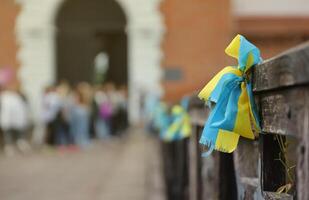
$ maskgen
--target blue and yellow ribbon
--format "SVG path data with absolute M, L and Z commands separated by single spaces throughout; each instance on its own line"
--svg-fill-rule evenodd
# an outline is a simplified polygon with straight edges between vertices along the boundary
M 171 123 L 161 136 L 162 140 L 167 141 L 165 142 L 177 141 L 191 136 L 191 126 L 190 117 L 187 111 L 188 110 L 189 98 L 185 97 L 182 101 L 180 105 L 175 105 L 172 107 L 171 116 Z
M 238 63 L 238 67 L 230 66 L 226 67 L 217 74 L 202 90 L 199 94 L 199 98 L 205 101 L 210 105 L 212 105 L 212 109 L 204 127 L 200 141 L 201 144 L 208 147 L 209 151 L 203 154 L 203 156 L 209 155 L 213 149 L 223 152 L 231 153 L 236 149 L 240 136 L 250 139 L 255 139 L 254 132 L 260 132 L 260 128 L 258 116 L 255 107 L 250 79 L 250 69 L 261 61 L 259 49 L 248 41 L 241 35 L 237 35 L 225 50 L 226 54 L 237 59 Z
M 161 138 L 169 126 L 171 122 L 171 118 L 168 112 L 168 106 L 163 102 L 159 102 L 159 100 L 155 106 L 152 116 L 153 126 L 155 130 L 159 132 Z

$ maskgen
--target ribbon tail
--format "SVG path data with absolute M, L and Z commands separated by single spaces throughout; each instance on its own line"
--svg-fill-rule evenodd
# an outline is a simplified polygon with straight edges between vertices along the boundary
M 236 118 L 235 125 L 233 132 L 235 132 L 239 134 L 243 137 L 250 139 L 254 139 L 255 138 L 252 130 L 252 121 L 250 117 L 250 104 L 246 87 L 246 83 L 242 81 L 241 86 L 241 93 L 237 104 L 238 110 Z
M 217 150 L 223 152 L 231 153 L 236 149 L 239 139 L 239 135 L 233 131 L 235 125 L 235 121 L 237 113 L 237 104 L 239 96 L 241 92 L 238 84 L 239 78 L 235 77 L 226 83 L 218 101 L 211 113 L 205 125 L 200 141 L 200 143 L 209 147 L 212 147 Z
M 207 151 L 202 153 L 202 157 L 206 158 L 207 157 L 212 154 L 213 150 L 214 150 L 214 146 L 210 146 L 210 147 Z
M 255 130 L 255 131 L 260 132 L 261 130 L 260 121 L 257 110 L 252 90 L 252 84 L 250 81 L 247 85 L 247 91 L 249 100 L 250 116 L 252 120 L 251 120 L 253 124 L 253 126 Z
M 227 153 L 231 153 L 237 148 L 240 135 L 236 133 L 220 129 L 218 133 L 217 140 L 216 139 L 215 149 L 219 151 Z

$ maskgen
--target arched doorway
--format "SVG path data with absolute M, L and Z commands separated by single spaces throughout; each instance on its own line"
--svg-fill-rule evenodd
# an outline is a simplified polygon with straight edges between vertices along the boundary
M 53 83 L 57 80 L 57 70 L 56 51 L 57 47 L 56 43 L 57 39 L 57 20 L 59 13 L 66 1 L 67 0 L 47 0 L 41 1 L 19 0 L 20 8 L 20 13 L 17 19 L 16 28 L 16 32 L 19 48 L 18 57 L 20 64 L 19 76 L 24 90 L 28 98 L 31 105 L 32 113 L 36 127 L 40 127 L 41 106 L 41 98 L 45 87 Z M 126 27 L 128 46 L 128 68 L 129 108 L 129 119 L 131 123 L 139 122 L 140 116 L 140 104 L 142 95 L 142 91 L 147 91 L 160 90 L 160 85 L 161 71 L 160 67 L 162 54 L 161 49 L 161 42 L 164 31 L 163 19 L 159 10 L 160 0 L 113 0 L 119 4 L 124 12 L 127 19 L 127 23 Z M 36 128 L 35 133 L 39 139 L 41 133 L 40 128 Z
M 97 77 L 100 73 L 96 71 L 95 62 L 97 56 L 104 54 L 108 60 L 107 70 L 104 75 L 104 81 L 112 82 L 118 85 L 127 85 L 127 37 L 125 31 L 127 18 L 118 3 L 114 0 L 94 0 L 90 1 L 80 0 L 67 0 L 61 7 L 57 16 L 56 21 L 57 33 L 56 38 L 56 66 L 57 64 L 56 75 L 58 80 L 67 80 L 73 84 L 82 81 L 86 81 L 91 83 L 103 81 L 103 77 Z

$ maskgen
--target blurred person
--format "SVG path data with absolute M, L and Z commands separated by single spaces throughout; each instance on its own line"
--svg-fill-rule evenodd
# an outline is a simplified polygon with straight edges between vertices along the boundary
M 106 83 L 106 91 L 107 95 L 110 100 L 112 106 L 112 110 L 111 125 L 111 131 L 112 135 L 117 136 L 119 136 L 122 132 L 123 131 L 122 127 L 123 125 L 121 121 L 122 119 L 123 110 L 126 109 L 126 101 L 125 92 L 121 93 L 120 91 L 116 89 L 116 87 L 114 83 Z
M 87 105 L 89 112 L 90 117 L 89 122 L 89 136 L 90 138 L 94 136 L 95 135 L 94 131 L 95 132 L 93 125 L 94 125 L 93 116 L 92 117 L 93 109 L 94 109 L 92 106 L 94 99 L 94 90 L 95 88 L 87 82 L 82 82 L 78 84 L 78 86 L 82 96 L 83 96 L 84 102 Z
M 113 114 L 112 113 L 111 124 L 111 131 L 113 135 L 118 136 L 125 132 L 126 129 L 128 125 L 127 114 L 127 88 L 126 86 L 122 86 L 117 89 L 113 83 L 109 83 L 108 85 L 107 83 L 107 94 L 111 101 Z
M 91 83 L 85 82 L 83 82 L 79 85 L 81 85 L 81 89 L 82 95 L 83 95 L 85 100 L 85 104 L 87 105 L 89 113 L 89 131 L 88 131 L 90 135 L 89 136 L 90 138 L 94 138 L 95 136 L 94 122 L 92 114 L 94 112 L 92 104 L 94 103 L 95 90 L 95 86 L 90 84 Z
M 53 145 L 57 145 L 57 140 L 56 135 L 60 135 L 56 132 L 60 132 L 58 130 L 60 126 L 57 125 L 57 119 L 56 121 L 57 116 L 59 119 L 59 114 L 61 110 L 61 103 L 60 96 L 57 92 L 57 86 L 50 86 L 45 89 L 42 100 L 42 119 L 45 126 L 46 132 L 45 136 L 47 144 Z
M 89 134 L 90 126 L 90 101 L 91 103 L 89 96 L 87 96 L 91 93 L 85 89 L 89 87 L 87 86 L 83 83 L 79 83 L 76 87 L 73 93 L 73 100 L 71 103 L 69 114 L 70 118 L 70 132 L 73 137 L 74 141 L 75 144 L 81 147 L 87 147 L 90 143 L 90 132 Z
M 44 93 L 42 99 L 42 109 L 41 118 L 44 125 L 45 133 L 45 139 L 48 144 L 51 144 L 55 142 L 53 142 L 51 122 L 55 119 L 58 111 L 58 102 L 57 104 L 58 95 L 55 94 L 55 87 L 53 86 L 49 86 L 45 88 Z
M 92 101 L 93 97 L 93 88 L 89 83 L 85 82 L 82 82 L 77 85 L 78 90 L 83 97 L 83 100 L 85 104 L 90 105 Z
M 111 127 L 110 122 L 113 112 L 113 107 L 108 95 L 107 96 L 105 85 L 102 85 L 95 93 L 94 100 L 96 105 L 97 113 L 96 111 L 95 122 L 95 131 L 97 138 L 101 139 L 105 139 L 110 137 L 111 133 Z
M 97 137 L 96 128 L 96 121 L 99 115 L 99 107 L 96 101 L 96 97 L 95 97 L 98 91 L 100 91 L 102 86 L 95 84 L 92 89 L 93 93 L 91 102 L 90 107 L 90 138 L 95 138 Z
M 56 88 L 56 95 L 58 95 L 59 99 L 58 98 L 60 107 L 54 122 L 55 122 L 56 134 L 55 136 L 56 140 L 55 139 L 56 143 L 59 147 L 65 148 L 69 145 L 73 144 L 73 138 L 69 130 L 69 111 L 71 92 L 71 88 L 69 84 L 66 80 L 62 80 L 58 85 Z
M 66 82 L 61 82 L 60 84 L 54 87 L 47 88 L 43 97 L 43 109 L 42 118 L 46 125 L 47 133 L 47 141 L 49 144 L 56 145 L 60 147 L 66 146 L 71 143 L 72 140 L 69 133 L 68 120 L 68 100 L 70 88 Z
M 15 153 L 14 143 L 17 147 L 21 152 L 26 152 L 30 150 L 30 146 L 26 139 L 27 130 L 30 126 L 30 122 L 29 111 L 28 105 L 25 99 L 15 85 L 6 87 L 1 93 L 0 98 L 0 119 L 1 127 L 3 132 L 4 144 L 4 151 L 6 155 L 11 156 Z
M 111 107 L 111 114 L 109 122 L 110 128 L 110 133 L 112 136 L 116 136 L 117 134 L 117 120 L 116 122 L 117 104 L 118 99 L 117 95 L 116 88 L 115 84 L 111 82 L 108 82 L 104 84 L 105 92 L 110 103 Z
M 127 87 L 126 85 L 121 85 L 117 91 L 118 95 L 118 102 L 117 108 L 118 106 L 117 112 L 118 130 L 119 133 L 124 133 L 128 126 L 128 119 L 127 115 L 128 115 L 127 111 L 128 97 Z

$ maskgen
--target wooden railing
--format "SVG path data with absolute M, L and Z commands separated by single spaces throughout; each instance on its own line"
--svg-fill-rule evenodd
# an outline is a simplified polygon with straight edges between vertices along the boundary
M 173 184 L 180 184 L 177 180 L 176 170 L 182 169 L 182 173 L 178 173 L 182 180 L 180 189 L 172 191 L 181 195 L 176 197 L 172 195 L 169 199 L 210 200 L 230 200 L 237 199 L 241 200 L 276 199 L 284 200 L 288 199 L 309 200 L 309 43 L 304 44 L 289 50 L 256 66 L 253 75 L 253 89 L 260 116 L 262 131 L 254 141 L 241 138 L 236 151 L 232 154 L 227 154 L 216 152 L 206 158 L 201 157 L 201 148 L 198 142 L 204 123 L 207 118 L 209 110 L 196 96 L 192 95 L 189 112 L 192 120 L 193 133 L 190 139 L 172 144 L 164 144 L 172 148 L 167 150 L 175 153 L 171 156 L 179 160 L 177 164 L 170 164 L 174 173 Z M 166 160 L 171 160 L 166 152 Z M 167 183 L 167 188 L 171 187 Z

